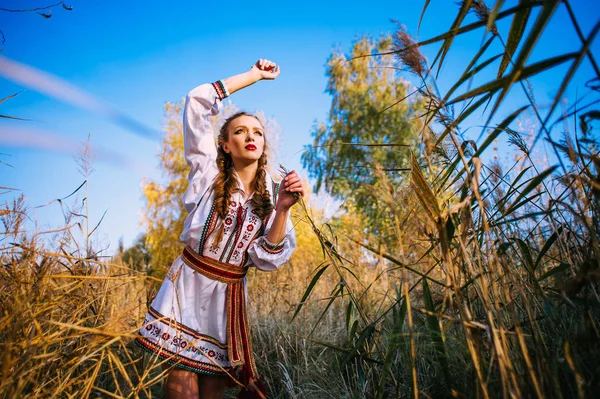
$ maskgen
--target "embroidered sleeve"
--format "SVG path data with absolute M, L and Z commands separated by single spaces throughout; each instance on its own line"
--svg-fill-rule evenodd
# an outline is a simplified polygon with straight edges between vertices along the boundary
M 261 246 L 263 250 L 270 254 L 278 254 L 282 252 L 284 248 L 284 244 L 285 240 L 278 244 L 274 244 L 268 241 L 265 236 L 262 242 Z
M 271 223 L 275 216 L 275 211 L 271 216 L 264 235 L 258 238 L 251 243 L 248 248 L 248 254 L 253 264 L 259 269 L 265 271 L 272 271 L 282 266 L 291 256 L 296 246 L 296 238 L 293 224 L 290 218 L 286 221 L 286 235 L 280 243 L 271 243 L 266 239 Z
M 206 191 L 217 171 L 216 160 L 217 150 L 215 142 L 215 134 L 208 117 L 219 114 L 222 100 L 229 95 L 223 82 L 219 81 L 212 84 L 203 84 L 190 91 L 186 98 L 183 116 L 184 154 L 187 163 L 190 168 L 188 176 L 188 188 L 183 198 L 183 202 L 188 212 L 192 211 L 202 194 Z

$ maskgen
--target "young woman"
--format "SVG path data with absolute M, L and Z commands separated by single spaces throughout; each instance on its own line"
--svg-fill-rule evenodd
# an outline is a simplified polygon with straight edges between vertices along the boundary
M 228 118 L 220 130 L 216 147 L 209 117 L 218 114 L 222 102 L 227 96 L 260 80 L 274 80 L 281 71 L 273 62 L 261 59 L 247 72 L 217 82 L 196 87 L 187 95 L 184 113 L 184 152 L 189 168 L 189 186 L 182 200 L 189 213 L 181 237 L 186 246 L 181 256 L 174 261 L 147 315 L 137 342 L 144 348 L 172 365 L 166 384 L 167 398 L 221 398 L 231 376 L 245 385 L 239 397 L 265 397 L 264 388 L 259 380 L 253 358 L 246 309 L 245 273 L 251 264 L 264 271 L 275 270 L 289 259 L 295 247 L 295 234 L 289 216 L 290 209 L 305 192 L 297 173 L 293 171 L 286 175 L 280 184 L 275 183 L 266 171 L 266 138 L 264 127 L 255 116 L 242 112 Z

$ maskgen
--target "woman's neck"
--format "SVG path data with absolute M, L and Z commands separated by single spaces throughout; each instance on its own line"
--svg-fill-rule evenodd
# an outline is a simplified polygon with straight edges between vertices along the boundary
M 234 166 L 235 170 L 241 181 L 243 185 L 243 189 L 247 198 L 253 193 L 252 182 L 256 175 L 258 167 L 258 163 L 259 162 L 255 161 L 251 163 L 237 162 L 234 161 Z

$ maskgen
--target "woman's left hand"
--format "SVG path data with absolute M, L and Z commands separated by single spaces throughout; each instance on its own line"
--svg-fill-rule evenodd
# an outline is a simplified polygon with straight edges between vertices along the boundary
M 296 172 L 292 170 L 283 179 L 280 184 L 277 204 L 276 205 L 276 211 L 282 211 L 289 210 L 300 198 L 304 196 L 304 187 L 302 181 Z

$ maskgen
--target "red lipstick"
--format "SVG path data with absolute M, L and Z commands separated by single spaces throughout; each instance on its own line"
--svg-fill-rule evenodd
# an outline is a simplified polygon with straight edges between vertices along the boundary
M 245 149 L 250 150 L 256 150 L 256 146 L 253 144 L 247 144 L 249 145 L 245 146 Z

